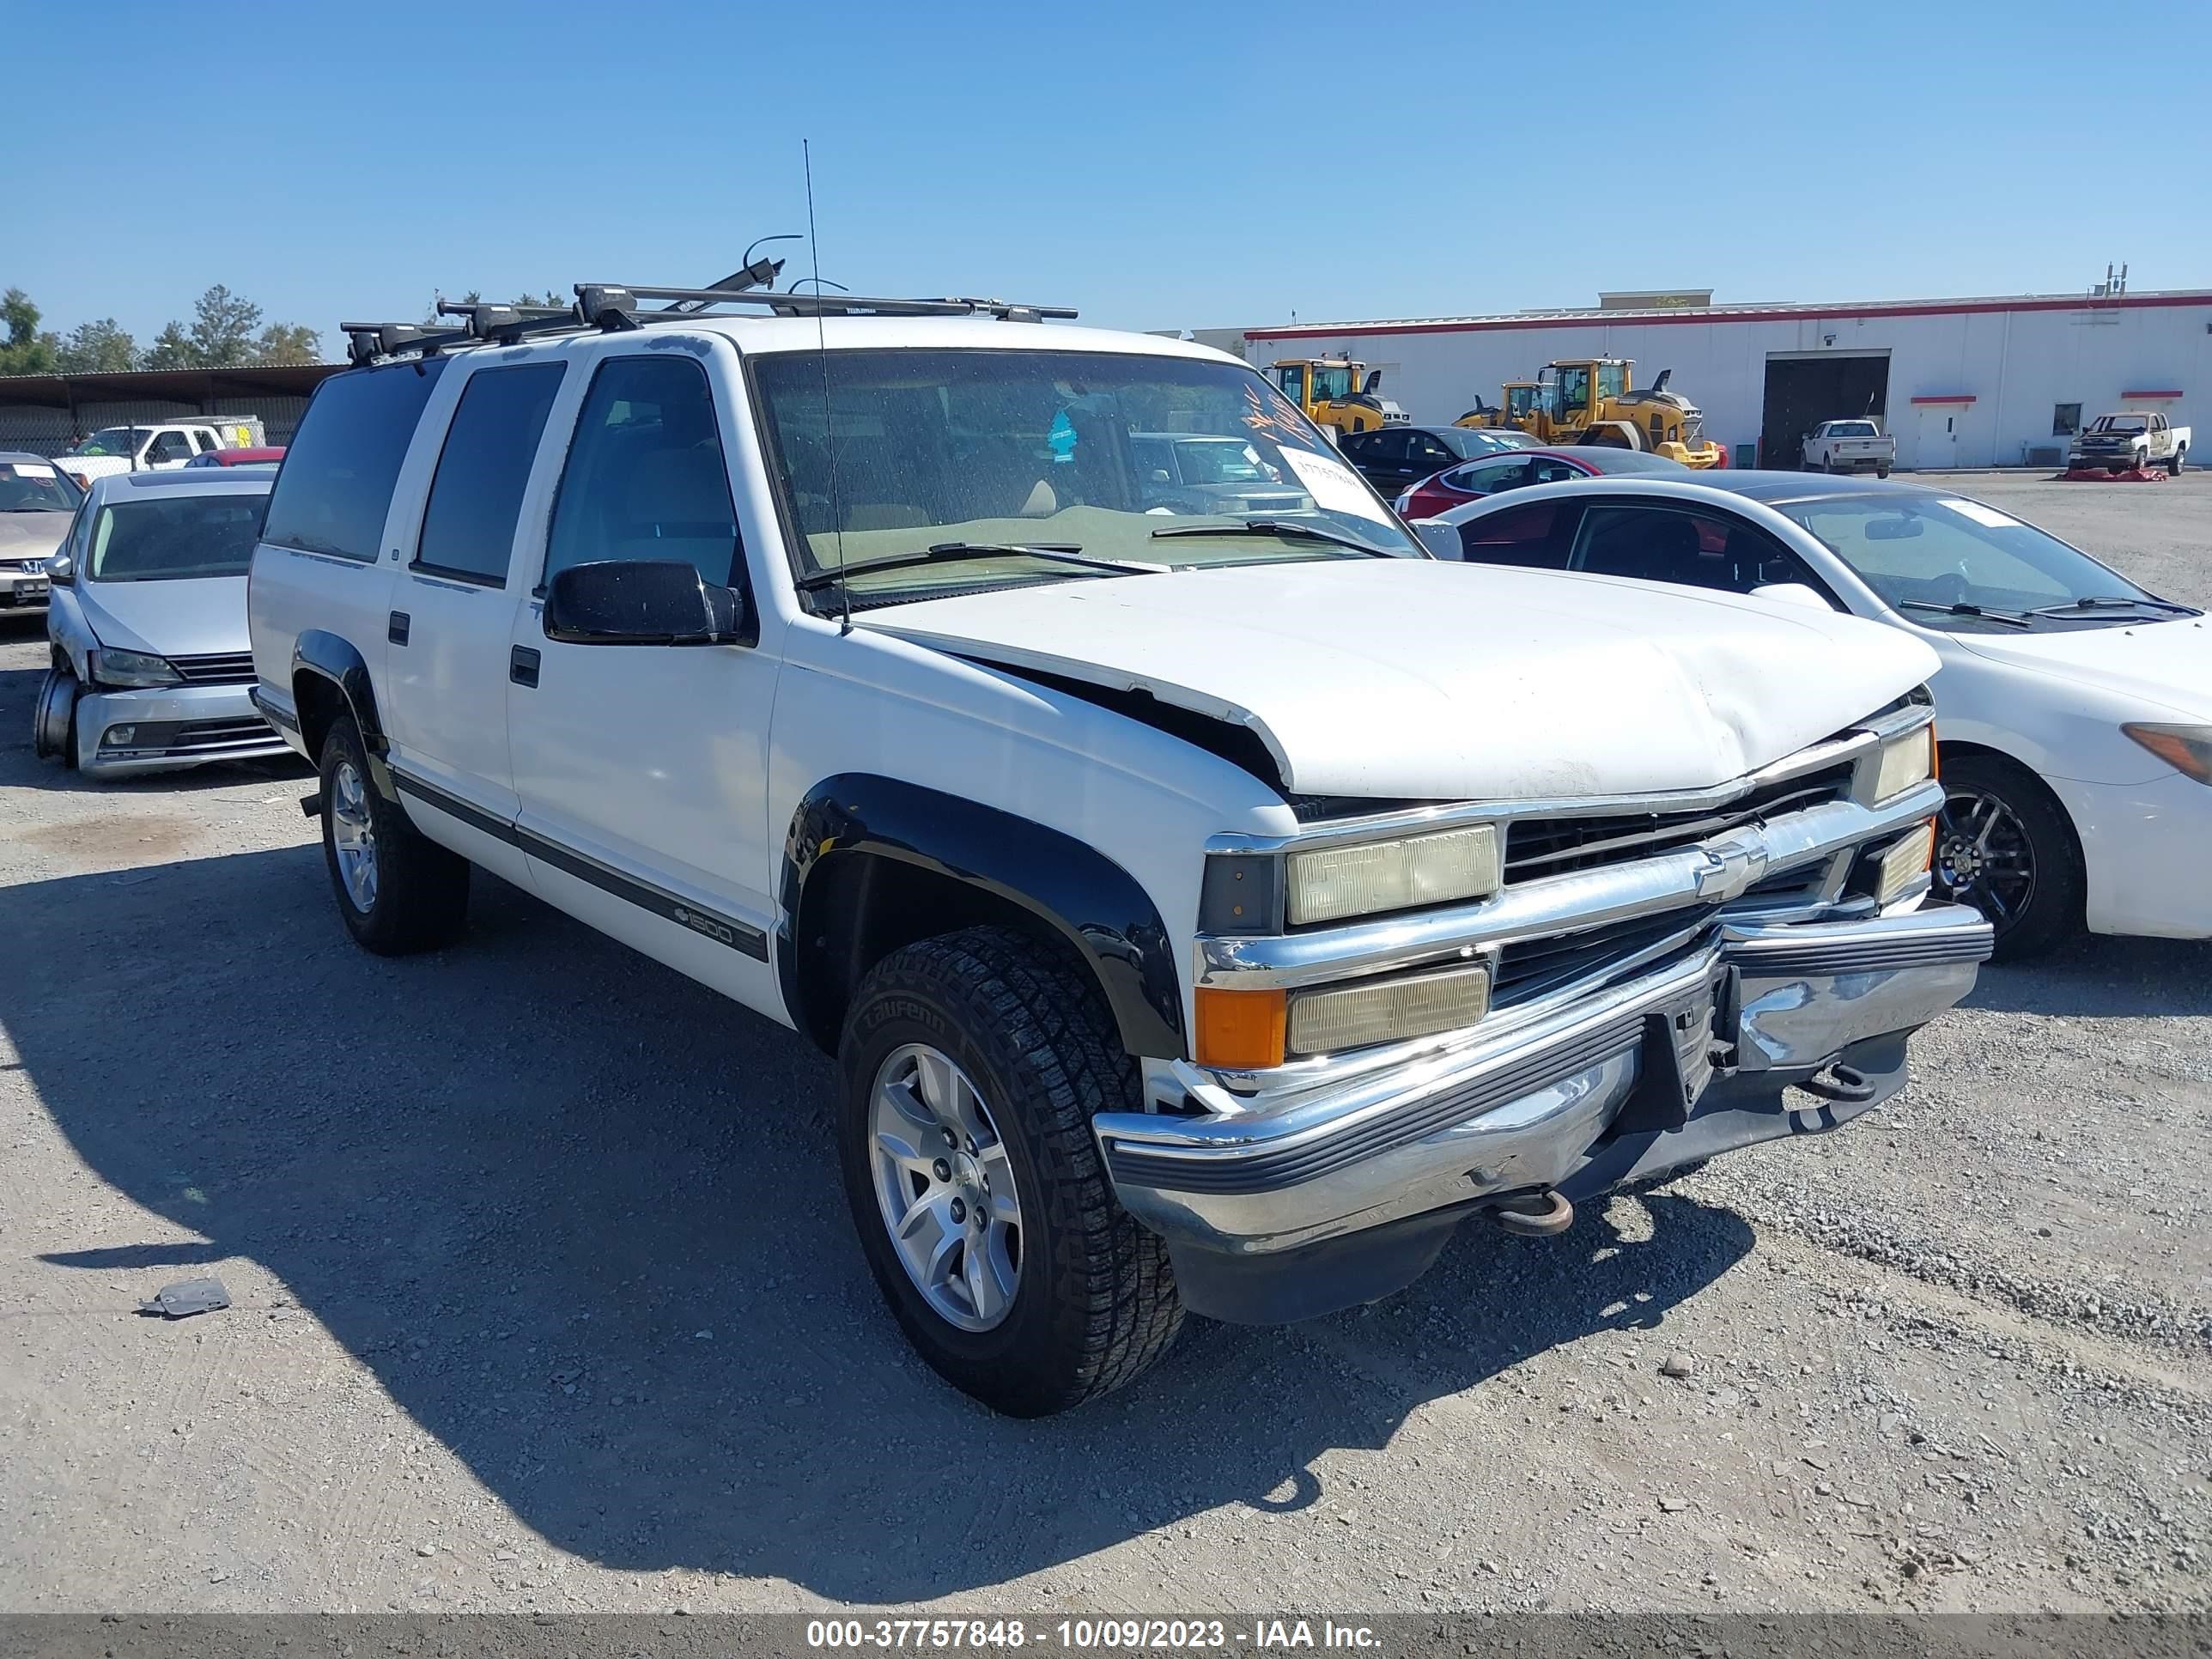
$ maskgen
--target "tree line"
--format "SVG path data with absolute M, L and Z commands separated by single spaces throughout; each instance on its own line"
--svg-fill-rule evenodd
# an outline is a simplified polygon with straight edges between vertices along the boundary
M 173 319 L 144 349 L 112 317 L 82 323 L 65 334 L 41 329 L 42 312 L 22 289 L 11 287 L 0 295 L 0 323 L 5 325 L 5 339 L 0 339 L 0 374 L 65 374 L 311 363 L 320 360 L 319 333 L 301 325 L 264 321 L 260 307 L 218 283 L 199 296 L 190 323 Z

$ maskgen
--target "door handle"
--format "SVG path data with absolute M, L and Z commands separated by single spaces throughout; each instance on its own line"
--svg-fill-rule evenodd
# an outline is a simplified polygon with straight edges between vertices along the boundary
M 534 648 L 515 646 L 511 648 L 509 676 L 511 682 L 520 686 L 537 688 L 539 678 L 540 653 Z
M 408 613 L 394 611 L 389 613 L 387 635 L 390 643 L 404 647 L 409 643 L 410 627 L 410 617 Z

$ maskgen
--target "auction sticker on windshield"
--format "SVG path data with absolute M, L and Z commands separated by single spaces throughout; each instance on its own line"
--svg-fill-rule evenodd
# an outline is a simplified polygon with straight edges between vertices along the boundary
M 2020 521 L 1997 510 L 1976 501 L 1961 498 L 1944 498 L 1940 504 L 1955 511 L 1972 520 L 1989 527 L 2008 528 L 2019 526 Z
M 1335 458 L 1285 446 L 1279 451 L 1284 460 L 1291 466 L 1322 510 L 1349 514 L 1379 523 L 1389 523 L 1389 517 L 1359 478 L 1349 467 Z

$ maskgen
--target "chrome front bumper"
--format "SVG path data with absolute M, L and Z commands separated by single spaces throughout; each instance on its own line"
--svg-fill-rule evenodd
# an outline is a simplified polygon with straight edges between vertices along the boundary
M 1843 921 L 1728 921 L 1688 952 L 1608 988 L 1514 1023 L 1510 1012 L 1376 1069 L 1346 1055 L 1310 1086 L 1239 1112 L 1101 1114 L 1094 1126 L 1121 1204 L 1171 1244 L 1182 1277 L 1187 1253 L 1249 1259 L 1291 1253 L 1436 1211 L 1464 1211 L 1510 1195 L 1562 1188 L 1586 1194 L 1759 1140 L 1834 1127 L 1885 1099 L 1903 1084 L 1902 1037 L 1966 995 L 1991 945 L 1989 924 L 1964 906 L 1942 905 Z M 1878 1055 L 1842 1098 L 1810 1096 L 1793 1108 L 1784 1089 L 1814 1079 L 1857 1048 Z

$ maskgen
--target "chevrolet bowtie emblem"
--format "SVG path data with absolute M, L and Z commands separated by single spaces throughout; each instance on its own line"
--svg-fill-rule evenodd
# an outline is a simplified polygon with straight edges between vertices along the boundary
M 1769 861 L 1766 849 L 1762 844 L 1729 842 L 1700 848 L 1706 864 L 1695 876 L 1698 896 L 1709 901 L 1727 902 L 1739 897 L 1766 874 Z

